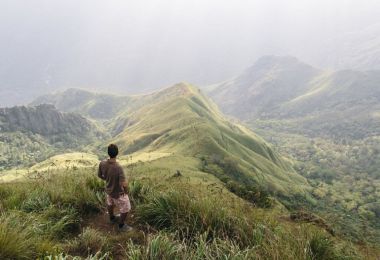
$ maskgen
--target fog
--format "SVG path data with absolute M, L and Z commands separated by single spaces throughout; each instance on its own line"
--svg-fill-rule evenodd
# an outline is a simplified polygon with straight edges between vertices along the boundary
M 41 94 L 70 87 L 77 87 L 121 93 L 139 93 L 155 89 L 181 81 L 187 81 L 201 86 L 227 79 L 234 76 L 263 55 L 293 55 L 316 66 L 321 66 L 324 62 L 315 58 L 324 42 L 339 35 L 362 30 L 379 22 L 380 2 L 375 0 L 358 1 L 354 0 L 265 0 L 246 1 L 196 0 L 125 1 L 73 0 L 58 1 L 48 0 L 0 0 L 0 7 L 0 106 L 24 103 Z

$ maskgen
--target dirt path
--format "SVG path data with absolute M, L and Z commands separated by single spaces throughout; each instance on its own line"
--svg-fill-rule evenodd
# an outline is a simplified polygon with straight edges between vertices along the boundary
M 88 217 L 84 222 L 83 228 L 91 228 L 100 232 L 106 237 L 110 245 L 113 259 L 126 259 L 125 252 L 127 248 L 128 241 L 132 241 L 136 244 L 145 244 L 146 240 L 146 235 L 143 231 L 139 230 L 133 222 L 133 211 L 127 218 L 127 224 L 133 227 L 133 230 L 128 232 L 119 232 L 117 223 L 112 223 L 109 221 L 109 217 L 107 213 L 103 211 L 98 214 L 94 215 Z M 119 214 L 116 211 L 115 214 Z

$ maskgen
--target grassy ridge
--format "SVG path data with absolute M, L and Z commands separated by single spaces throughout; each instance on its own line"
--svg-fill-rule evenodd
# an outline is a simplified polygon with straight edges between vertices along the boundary
M 236 162 L 241 173 L 246 178 L 240 179 L 246 182 L 252 182 L 267 187 L 271 184 L 272 191 L 288 195 L 296 193 L 304 193 L 307 188 L 306 180 L 294 172 L 289 163 L 285 161 L 269 147 L 265 141 L 247 129 L 239 125 L 231 123 L 224 118 L 213 103 L 208 100 L 199 90 L 187 84 L 180 84 L 166 90 L 164 99 L 155 99 L 149 104 L 127 115 L 128 121 L 133 122 L 114 138 L 115 142 L 121 145 L 128 154 L 137 151 L 160 151 L 200 158 L 205 157 L 212 158 L 229 159 Z M 178 98 L 178 92 L 182 94 Z

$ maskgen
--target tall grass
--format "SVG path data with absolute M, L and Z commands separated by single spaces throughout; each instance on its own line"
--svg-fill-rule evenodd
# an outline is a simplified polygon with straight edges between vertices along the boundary
M 98 231 L 91 228 L 85 228 L 79 236 L 73 240 L 70 241 L 66 247 L 66 251 L 70 254 L 83 256 L 94 255 L 104 252 L 108 251 L 107 249 L 108 245 L 106 236 L 105 236 Z
M 153 229 L 169 232 L 172 236 L 159 235 L 154 238 L 165 244 L 168 254 L 173 251 L 181 255 L 181 259 L 358 259 L 358 254 L 347 247 L 339 247 L 331 236 L 317 227 L 310 225 L 284 226 L 266 219 L 255 217 L 254 210 L 243 207 L 230 207 L 226 201 L 206 198 L 197 198 L 185 192 L 180 193 L 175 191 L 166 193 L 150 194 L 144 203 L 138 205 L 135 212 L 137 221 L 141 224 L 146 224 Z M 152 239 L 145 246 L 145 251 L 132 246 L 131 251 L 136 259 L 154 259 L 142 252 L 154 251 L 154 244 Z
M 36 257 L 38 253 L 37 252 L 38 243 L 40 242 L 33 234 L 29 228 L 25 227 L 25 225 L 16 225 L 19 223 L 14 223 L 10 220 L 9 216 L 3 215 L 0 218 L 0 259 L 31 259 Z
M 79 259 L 74 256 L 90 259 L 106 259 L 120 255 L 120 247 L 116 245 L 124 245 L 123 257 L 127 259 L 356 259 L 358 254 L 346 243 L 341 243 L 315 226 L 278 223 L 273 215 L 266 211 L 252 207 L 236 198 L 232 199 L 225 195 L 207 197 L 197 188 L 182 189 L 174 185 L 170 191 L 155 191 L 145 185 L 140 181 L 131 181 L 129 185 L 129 194 L 134 206 L 133 210 L 135 229 L 144 231 L 140 239 L 131 240 L 126 243 L 124 239 L 132 238 L 133 234 L 124 236 L 106 233 L 89 228 L 81 230 L 82 220 L 101 210 L 103 202 L 103 184 L 95 175 L 77 174 L 58 175 L 51 179 L 4 185 L 0 185 L 0 209 L 2 213 L 0 220 L 0 259 L 30 259 L 46 256 L 46 259 Z
M 200 199 L 192 198 L 188 193 L 171 192 L 166 194 L 161 194 L 151 195 L 147 202 L 137 206 L 136 211 L 136 220 L 143 224 L 144 223 L 148 224 L 157 229 L 165 230 L 177 233 L 181 238 L 190 239 L 198 234 L 207 232 L 210 239 L 217 238 L 228 238 L 236 240 L 240 245 L 246 245 L 252 242 L 253 232 L 255 227 L 255 223 L 242 216 L 244 215 L 237 216 L 240 212 L 234 213 L 226 210 L 225 206 L 220 203 L 206 199 Z
M 93 190 L 92 181 L 95 177 L 90 176 L 86 173 L 78 172 L 79 173 L 62 175 L 48 176 L 42 179 L 9 184 L 4 184 L 0 185 L 0 209 L 2 213 L 1 221 L 0 248 L 0 259 L 31 259 L 59 250 L 59 243 L 64 239 L 68 238 L 79 231 L 82 218 L 91 213 L 100 211 L 103 198 L 99 198 L 99 192 Z

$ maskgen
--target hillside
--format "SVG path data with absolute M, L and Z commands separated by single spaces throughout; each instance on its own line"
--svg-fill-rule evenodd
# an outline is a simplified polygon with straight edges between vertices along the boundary
M 307 187 L 307 183 L 294 172 L 289 163 L 285 161 L 269 147 L 265 141 L 244 127 L 231 123 L 225 119 L 215 106 L 198 89 L 186 84 L 179 84 L 162 92 L 154 94 L 154 98 L 150 97 L 144 97 L 152 100 L 149 104 L 130 113 L 125 117 L 130 124 L 113 139 L 126 148 L 126 153 L 138 151 L 158 151 L 169 152 L 216 162 L 230 160 L 236 164 L 236 169 L 227 174 L 244 184 L 259 184 L 266 188 L 271 187 L 273 193 L 280 192 L 287 194 L 295 194 Z M 120 120 L 125 118 L 121 116 Z
M 1 155 L 0 168 L 5 169 L 17 166 L 27 166 L 45 159 L 55 154 L 72 150 L 83 150 L 89 144 L 104 136 L 94 124 L 79 114 L 60 112 L 50 105 L 41 105 L 34 107 L 23 107 L 0 108 L 0 147 Z

